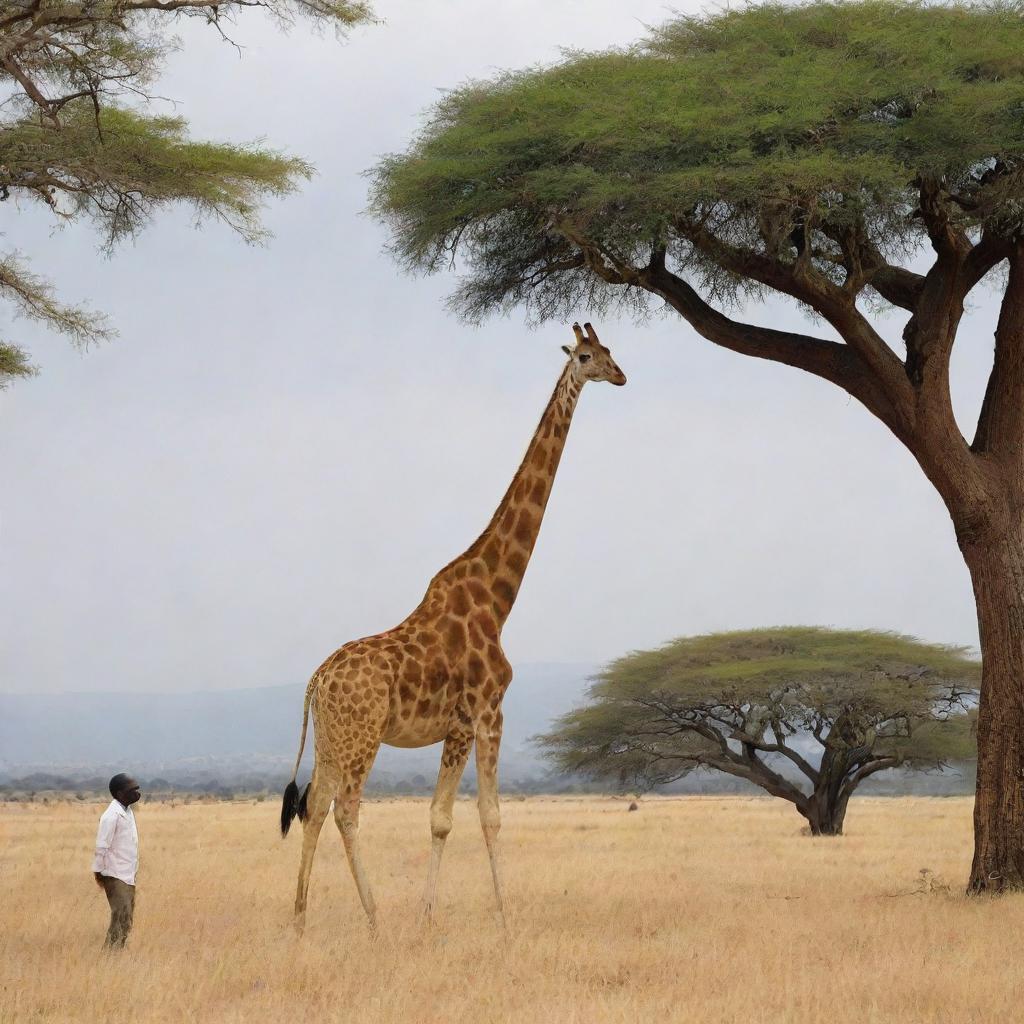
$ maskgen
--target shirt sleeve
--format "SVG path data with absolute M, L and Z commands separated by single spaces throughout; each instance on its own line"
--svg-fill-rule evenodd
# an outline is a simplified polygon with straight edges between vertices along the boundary
M 108 852 L 113 840 L 117 821 L 113 815 L 104 814 L 100 820 L 97 836 L 95 852 L 92 869 L 94 873 L 102 873 L 105 868 Z

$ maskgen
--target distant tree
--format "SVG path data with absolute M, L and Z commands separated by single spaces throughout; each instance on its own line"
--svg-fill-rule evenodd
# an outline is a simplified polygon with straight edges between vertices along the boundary
M 241 774 L 238 778 L 236 783 L 238 792 L 248 794 L 255 794 L 266 791 L 268 787 L 267 779 L 262 775 L 250 772 Z
M 597 53 L 570 52 L 556 64 L 471 83 L 444 95 L 408 152 L 385 159 L 377 168 L 372 206 L 392 224 L 395 255 L 411 270 L 436 271 L 460 258 L 467 273 L 453 297 L 454 307 L 472 320 L 522 304 L 536 320 L 618 305 L 643 312 L 650 301 L 682 318 L 698 335 L 737 353 L 785 364 L 831 382 L 854 397 L 906 447 L 942 498 L 974 585 L 985 674 L 979 717 L 973 891 L 1024 887 L 1024 517 L 1024 61 L 1024 18 L 1019 0 L 937 3 L 897 0 L 819 3 L 754 4 L 672 19 L 634 48 Z M 1001 299 L 993 356 L 973 343 L 973 357 L 993 360 L 973 438 L 962 433 L 951 402 L 949 368 L 964 309 L 984 280 Z M 814 331 L 785 330 L 728 315 L 741 301 L 771 293 L 794 300 L 814 317 Z M 903 324 L 902 344 L 890 345 L 869 315 L 879 307 L 894 311 Z M 924 273 L 909 265 L 913 256 L 928 256 Z
M 672 782 L 699 768 L 728 773 L 792 803 L 815 835 L 841 835 L 849 799 L 864 780 L 887 768 L 937 769 L 946 762 L 973 757 L 973 738 L 966 712 L 980 676 L 980 665 L 959 648 L 931 645 L 889 633 L 808 628 L 779 628 L 682 638 L 653 651 L 636 652 L 613 662 L 589 690 L 589 703 L 561 717 L 552 731 L 539 739 L 548 756 L 563 770 L 618 780 L 632 787 L 647 788 Z
M 199 19 L 223 34 L 233 17 L 247 8 L 262 8 L 284 25 L 301 16 L 342 30 L 371 17 L 368 3 L 345 0 L 8 0 L 0 4 L 0 100 L 0 198 L 45 204 L 61 224 L 88 217 L 101 229 L 105 248 L 138 231 L 157 209 L 179 202 L 191 206 L 198 216 L 220 218 L 250 242 L 263 236 L 257 213 L 263 198 L 287 194 L 312 171 L 306 162 L 259 147 L 192 142 L 182 117 L 152 114 L 151 87 L 165 55 L 177 44 L 172 32 L 181 18 Z M 112 329 L 103 315 L 59 302 L 50 284 L 31 272 L 17 253 L 0 254 L 0 294 L 22 314 L 45 323 L 81 344 L 110 336 Z M 0 339 L 0 385 L 34 372 L 27 353 L 20 347 Z

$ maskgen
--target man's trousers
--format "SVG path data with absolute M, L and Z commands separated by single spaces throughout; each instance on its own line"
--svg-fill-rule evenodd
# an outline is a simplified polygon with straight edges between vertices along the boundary
M 102 884 L 107 897 L 111 912 L 111 919 L 104 945 L 107 947 L 120 948 L 124 946 L 132 926 L 135 895 L 135 887 L 113 877 L 102 876 Z

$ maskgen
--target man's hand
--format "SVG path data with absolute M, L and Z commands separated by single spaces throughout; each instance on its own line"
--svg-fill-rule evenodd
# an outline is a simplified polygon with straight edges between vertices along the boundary
M 103 875 L 99 872 L 94 872 L 94 877 L 98 886 L 101 888 L 104 888 L 103 879 Z

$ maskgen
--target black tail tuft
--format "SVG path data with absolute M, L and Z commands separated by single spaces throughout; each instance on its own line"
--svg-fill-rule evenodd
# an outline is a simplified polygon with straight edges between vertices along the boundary
M 305 816 L 305 793 L 300 803 L 297 784 L 294 779 L 288 785 L 284 792 L 281 813 L 281 833 L 283 837 L 287 835 L 292 821 L 298 813 L 301 821 Z
M 311 786 L 310 782 L 303 791 L 297 805 L 297 814 L 300 820 L 301 821 L 305 821 L 308 815 L 307 802 Z

